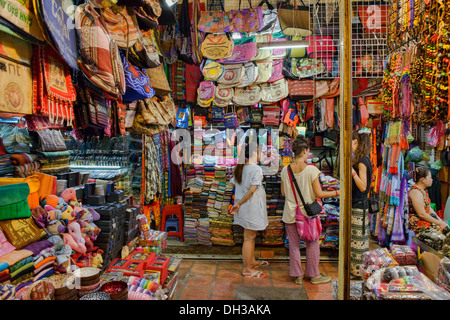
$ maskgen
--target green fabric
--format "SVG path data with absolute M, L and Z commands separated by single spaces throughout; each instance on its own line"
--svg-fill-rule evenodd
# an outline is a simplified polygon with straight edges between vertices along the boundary
M 30 193 L 30 189 L 27 183 L 17 183 L 19 184 L 4 185 L 0 186 L 0 220 L 5 220 L 23 218 L 29 218 L 31 214 L 27 197 L 28 197 Z

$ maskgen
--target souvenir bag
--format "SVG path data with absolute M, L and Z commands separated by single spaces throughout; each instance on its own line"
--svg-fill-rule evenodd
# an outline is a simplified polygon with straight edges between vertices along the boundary
M 125 128 L 131 128 L 133 124 L 136 113 L 137 105 L 137 101 L 133 101 L 135 102 L 126 103 L 125 106 L 126 106 L 125 121 Z
M 139 30 L 135 25 L 132 18 L 128 12 L 126 7 L 116 6 L 111 7 L 113 8 L 106 8 L 99 11 L 101 15 L 102 20 L 108 31 L 111 37 L 117 44 L 121 48 L 127 49 L 131 47 L 138 41 L 139 37 Z
M 233 98 L 234 94 L 234 89 L 232 88 L 223 88 L 219 85 L 216 89 L 215 94 L 215 98 L 213 102 L 213 104 L 219 107 L 223 107 L 228 106 L 231 102 Z
M 210 118 L 212 122 L 223 122 L 224 120 L 224 108 L 219 108 L 211 107 L 210 109 L 210 113 L 209 118 Z
M 235 109 L 235 107 L 234 106 L 230 107 L 232 108 L 231 112 L 229 111 L 227 106 L 227 111 L 228 112 L 224 113 L 223 118 L 225 128 L 229 128 L 232 129 L 237 128 L 239 127 L 239 123 Z
M 305 58 L 292 58 L 288 61 L 290 61 L 290 67 L 289 71 L 295 78 L 299 79 L 312 77 L 324 73 L 326 70 L 326 66 L 324 62 L 319 59 Z
M 190 107 L 184 104 L 179 106 L 177 111 L 176 122 L 176 127 L 178 128 L 182 128 L 187 129 L 189 126 L 190 111 Z
M 329 92 L 329 86 L 327 81 L 315 81 L 315 94 L 314 98 L 319 98 L 325 95 Z
M 256 79 L 255 84 L 259 84 L 268 82 L 272 75 L 273 64 L 273 60 L 259 60 L 261 61 L 256 61 L 256 65 L 258 70 L 258 74 Z
M 245 67 L 244 75 L 240 83 L 235 87 L 242 87 L 251 86 L 256 80 L 258 76 L 258 68 L 255 62 L 248 62 L 248 63 L 244 63 L 244 69 Z
M 178 54 L 176 50 L 175 43 L 176 38 L 175 36 L 176 28 L 173 26 L 166 26 L 163 32 L 162 38 L 160 40 L 160 49 L 165 62 L 168 64 L 173 64 L 177 62 L 178 58 Z
M 290 165 L 288 167 L 288 172 L 292 190 L 294 195 L 297 206 L 296 207 L 296 224 L 298 233 L 301 238 L 306 241 L 314 241 L 319 239 L 322 229 L 322 227 L 320 219 L 317 215 L 322 211 L 322 207 L 317 202 L 313 202 L 313 204 L 306 204 L 301 193 L 301 191 L 298 186 Z M 311 216 L 311 218 L 304 216 L 302 212 L 298 202 L 296 193 L 298 193 L 308 216 Z M 308 208 L 312 210 L 306 209 Z
M 261 89 L 259 85 L 253 85 L 253 86 L 241 88 L 235 88 L 234 93 L 233 102 L 237 105 L 245 106 L 254 105 L 260 102 L 261 98 Z
M 231 32 L 231 29 L 229 13 L 225 11 L 222 1 L 218 0 L 219 3 L 222 9 L 221 11 L 211 11 L 211 6 L 214 1 L 210 1 L 208 11 L 200 11 L 200 18 L 198 22 L 198 30 L 199 30 L 205 33 L 221 34 Z
M 186 63 L 185 66 L 185 81 L 186 95 L 186 99 L 185 97 L 186 102 L 195 103 L 197 100 L 197 89 L 200 82 L 202 78 L 202 73 L 200 69 L 200 66 L 196 64 L 190 64 Z
M 250 8 L 246 9 L 241 9 L 241 0 L 239 0 L 239 10 L 231 10 L 230 13 L 232 28 L 232 32 L 241 33 L 257 32 L 263 28 L 264 24 L 262 7 L 260 5 L 255 9 L 252 8 L 251 1 L 249 0 L 248 1 Z
M 289 96 L 289 91 L 287 79 L 283 78 L 281 79 L 271 83 L 261 84 L 261 103 L 272 103 L 277 102 Z
M 122 97 L 123 101 L 134 101 L 153 97 L 155 94 L 155 92 L 151 85 L 149 78 L 145 70 L 142 70 L 135 66 L 130 63 L 129 62 L 124 54 L 122 52 L 122 63 L 124 67 L 124 72 L 126 80 L 126 92 Z
M 296 48 L 289 48 L 287 51 L 287 57 L 290 58 L 302 58 L 306 57 L 307 53 L 306 51 L 306 47 L 300 47 Z M 291 36 L 291 41 L 299 41 L 304 39 L 304 37 L 300 36 Z
M 298 4 L 297 0 L 293 0 L 294 4 L 290 4 L 291 0 L 286 4 L 282 4 L 278 12 L 278 16 L 280 23 L 281 29 L 284 34 L 288 36 L 309 36 L 312 34 L 313 26 L 312 20 L 310 17 L 310 11 L 309 7 L 304 4 L 302 0 L 300 0 L 302 5 Z
M 80 51 L 79 66 L 84 75 L 95 85 L 107 92 L 116 96 L 124 94 L 126 89 L 125 78 L 123 72 L 123 68 L 118 47 L 114 39 L 112 39 L 107 29 L 99 15 L 90 4 L 78 5 L 75 14 L 75 26 L 78 34 Z
M 264 106 L 263 107 L 263 113 L 262 124 L 268 126 L 279 126 L 280 122 L 281 109 L 279 105 L 266 105 Z
M 374 98 L 368 98 L 366 102 L 367 107 L 368 111 L 369 114 L 378 115 L 383 113 L 384 104 L 382 100 L 382 99 L 376 97 Z
M 283 71 L 283 59 L 276 59 L 278 60 L 273 60 L 272 65 L 272 72 L 271 76 L 267 82 L 274 82 L 284 78 Z
M 201 43 L 200 50 L 204 58 L 215 60 L 225 59 L 229 57 L 233 54 L 233 50 L 234 44 L 232 40 L 230 35 L 228 34 L 213 35 L 215 34 L 208 34 Z
M 207 59 L 208 60 L 202 62 L 203 66 L 201 69 L 203 75 L 206 81 L 207 80 L 216 81 L 221 78 L 224 72 L 224 68 L 222 64 L 218 62 L 213 60 Z
M 249 109 L 249 113 L 250 123 L 253 125 L 260 125 L 262 124 L 263 114 L 263 110 L 261 107 L 257 106 L 258 107 L 250 107 Z
M 336 52 L 336 47 L 332 36 L 310 36 L 305 39 L 310 42 L 310 46 L 307 49 L 307 53 L 309 58 L 322 60 L 326 64 L 327 72 L 331 70 L 333 64 L 332 59 Z
M 69 67 L 51 47 L 36 46 L 34 50 L 33 61 L 33 114 L 38 115 L 47 116 L 50 122 L 58 122 L 62 120 L 66 121 L 68 126 L 72 126 L 74 115 L 73 106 L 76 99 L 76 92 L 72 85 L 71 70 Z
M 216 82 L 222 86 L 220 87 L 234 87 L 238 85 L 241 81 L 244 75 L 245 71 L 243 64 L 227 64 L 229 65 L 224 65 L 224 73 L 222 77 Z
M 272 60 L 272 50 L 270 49 L 262 49 L 257 47 L 256 54 L 256 56 L 251 61 L 268 60 L 268 59 Z M 262 35 L 256 35 L 254 36 L 256 44 L 260 43 L 269 41 L 266 39 L 271 38 L 271 35 L 264 34 Z
M 265 3 L 266 4 L 268 9 L 264 9 L 262 10 L 263 22 L 263 26 L 260 30 L 255 33 L 258 34 L 263 34 L 279 32 L 281 31 L 280 23 L 279 21 L 277 9 L 272 6 L 267 0 L 262 0 L 258 7 L 262 7 Z
M 288 85 L 290 98 L 293 100 L 299 101 L 306 100 L 311 100 L 314 98 L 316 86 L 314 80 L 296 80 L 288 79 Z
M 209 107 L 214 99 L 215 95 L 215 88 L 214 82 L 210 81 L 201 81 L 197 90 L 198 90 L 197 100 L 197 104 L 203 107 Z
M 172 92 L 172 90 L 169 84 L 163 65 L 157 66 L 159 67 L 145 69 L 146 74 L 147 74 L 152 87 L 157 95 L 159 96 L 163 96 L 167 94 Z
M 239 124 L 243 124 L 249 122 L 249 118 L 248 109 L 247 107 L 237 108 L 237 115 L 239 123 Z
M 245 63 L 251 61 L 257 54 L 256 40 L 252 37 L 245 37 L 241 39 L 234 39 L 233 50 L 232 55 L 226 58 L 217 61 L 223 64 L 228 64 Z
M 161 16 L 162 10 L 161 6 L 158 0 L 133 0 L 129 1 L 125 0 L 118 0 L 117 5 L 130 7 L 134 11 L 137 18 L 138 24 L 139 29 L 147 31 L 147 30 L 156 28 L 158 25 L 158 18 Z

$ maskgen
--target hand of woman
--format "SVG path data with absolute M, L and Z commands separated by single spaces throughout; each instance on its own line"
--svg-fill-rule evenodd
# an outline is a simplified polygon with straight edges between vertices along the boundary
M 232 215 L 237 214 L 239 210 L 240 206 L 240 205 L 236 203 L 237 204 L 234 204 L 229 212 Z
M 443 221 L 439 221 L 438 225 L 443 229 L 444 229 L 449 226 L 448 225 L 448 224 Z

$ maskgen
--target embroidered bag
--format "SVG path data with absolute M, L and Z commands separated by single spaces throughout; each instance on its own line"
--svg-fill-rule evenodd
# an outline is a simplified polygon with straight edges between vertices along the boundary
M 258 7 L 262 7 L 265 3 L 266 4 L 268 9 L 264 9 L 262 10 L 263 22 L 263 26 L 260 30 L 255 33 L 258 34 L 265 34 L 279 32 L 281 31 L 281 28 L 278 16 L 277 9 L 272 6 L 267 0 L 262 0 L 258 6 Z
M 246 63 L 253 59 L 257 55 L 256 40 L 252 37 L 247 37 L 240 39 L 234 39 L 233 50 L 232 55 L 226 58 L 218 60 L 219 63 L 225 64 Z
M 248 63 L 244 63 L 244 75 L 240 83 L 235 87 L 242 87 L 251 86 L 256 80 L 258 76 L 258 68 L 255 62 L 248 62 Z
M 211 6 L 213 3 L 213 1 L 210 1 L 208 11 L 200 11 L 200 18 L 198 22 L 198 30 L 199 30 L 205 33 L 221 34 L 231 32 L 230 18 L 229 13 L 225 11 L 223 4 L 221 0 L 219 0 L 220 5 L 223 11 L 211 11 Z
M 261 98 L 261 89 L 259 85 L 253 85 L 253 86 L 241 88 L 235 88 L 235 93 L 233 97 L 233 102 L 237 105 L 245 106 L 254 105 L 260 102 Z
M 326 67 L 323 61 L 319 59 L 305 58 L 291 58 L 290 71 L 297 79 L 313 77 L 314 76 L 321 74 L 326 71 Z
M 255 84 L 259 84 L 268 82 L 272 75 L 273 64 L 273 60 L 262 60 L 256 62 L 257 67 L 258 71 L 257 80 L 256 78 Z
M 250 123 L 258 125 L 258 124 L 262 124 L 263 114 L 263 108 L 262 108 L 257 105 L 257 106 L 250 107 L 249 112 Z
M 237 108 L 237 115 L 239 123 L 239 124 L 243 124 L 247 122 L 249 122 L 249 118 L 248 109 L 247 107 Z
M 283 59 L 276 59 L 278 60 L 273 60 L 272 65 L 272 72 L 271 76 L 267 82 L 274 82 L 284 78 L 283 71 Z
M 215 94 L 216 98 L 226 102 L 229 103 L 233 99 L 234 93 L 234 89 L 232 88 L 225 88 L 220 86 L 222 85 L 219 85 L 216 89 Z
M 215 95 L 215 87 L 214 82 L 207 80 L 209 81 L 204 81 L 200 82 L 198 89 L 198 94 L 197 103 L 201 106 L 205 107 L 209 107 L 209 106 L 214 99 Z
M 208 34 L 201 43 L 200 50 L 204 58 L 215 60 L 225 59 L 231 56 L 233 52 L 234 42 L 230 39 L 230 35 L 228 34 L 216 35 L 212 34 Z
M 327 81 L 315 81 L 316 88 L 315 89 L 315 94 L 314 98 L 318 98 L 323 96 L 327 94 L 329 91 L 329 86 Z
M 121 7 L 116 5 L 111 8 L 106 8 L 102 10 L 99 10 L 102 20 L 108 31 L 112 39 L 114 39 L 118 46 L 125 49 L 132 47 L 137 41 L 139 37 L 139 32 L 125 6 Z
M 78 61 L 80 68 L 86 77 L 95 85 L 107 92 L 116 96 L 124 94 L 126 89 L 122 63 L 117 45 L 115 41 L 110 35 L 103 21 L 98 14 L 90 4 L 78 5 L 75 14 L 75 25 L 79 39 L 80 57 Z
M 261 103 L 272 103 L 277 102 L 285 98 L 289 95 L 288 83 L 286 79 L 284 78 L 281 79 L 271 83 L 261 84 Z
M 228 65 L 224 65 L 224 73 L 222 77 L 216 82 L 222 86 L 220 87 L 233 87 L 238 85 L 241 81 L 244 75 L 245 71 L 243 64 L 226 64 Z
M 264 24 L 262 7 L 260 5 L 255 9 L 252 8 L 251 1 L 249 0 L 248 1 L 250 8 L 246 9 L 241 9 L 241 0 L 239 0 L 239 10 L 231 10 L 230 13 L 232 28 L 232 32 L 241 33 L 257 32 L 263 28 Z
M 310 41 L 310 45 L 307 49 L 307 53 L 309 58 L 318 59 L 323 61 L 327 67 L 327 71 L 330 71 L 333 65 L 332 59 L 337 50 L 332 36 L 311 36 L 306 38 L 307 41 Z
M 136 66 L 133 65 L 126 59 L 125 54 L 122 53 L 122 63 L 124 67 L 124 71 L 126 80 L 126 92 L 122 97 L 123 101 L 134 101 L 153 97 L 155 94 L 155 92 L 151 85 L 149 78 L 145 70 L 141 70 Z
M 224 72 L 224 68 L 223 65 L 218 62 L 213 60 L 207 59 L 205 62 L 205 60 L 201 63 L 203 64 L 202 73 L 205 79 L 205 80 L 209 80 L 216 81 L 221 78 Z
M 266 105 L 262 108 L 263 110 L 263 114 L 262 123 L 263 125 L 272 126 L 279 126 L 280 124 L 281 109 L 279 105 L 275 104 L 276 105 Z
M 237 128 L 239 127 L 239 123 L 235 109 L 234 105 L 233 107 L 232 105 L 232 110 L 230 113 L 227 106 L 227 113 L 224 114 L 223 117 L 224 124 L 225 128 L 230 128 L 232 129 Z
M 314 80 L 296 80 L 288 79 L 288 85 L 290 98 L 297 101 L 300 100 L 300 101 L 305 100 L 310 100 L 314 98 L 315 90 L 316 86 Z

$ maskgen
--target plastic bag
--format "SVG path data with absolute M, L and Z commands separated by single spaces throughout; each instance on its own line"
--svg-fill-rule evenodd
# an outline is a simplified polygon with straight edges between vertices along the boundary
M 31 139 L 28 130 L 25 128 L 21 128 L 17 126 L 12 126 L 7 124 L 0 126 L 0 138 L 2 138 L 4 146 L 7 152 L 11 154 L 18 153 L 30 153 L 30 147 Z

